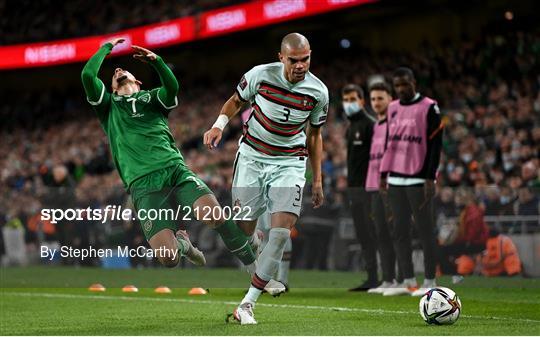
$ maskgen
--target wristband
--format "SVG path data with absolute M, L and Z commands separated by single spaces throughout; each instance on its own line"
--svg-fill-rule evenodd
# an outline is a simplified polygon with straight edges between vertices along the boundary
M 217 128 L 223 131 L 223 130 L 227 124 L 228 124 L 229 120 L 228 116 L 224 114 L 220 114 L 217 119 L 215 123 L 213 124 L 212 128 Z

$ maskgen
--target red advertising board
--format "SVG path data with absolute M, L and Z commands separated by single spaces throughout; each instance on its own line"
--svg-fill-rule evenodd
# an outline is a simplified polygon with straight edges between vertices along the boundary
M 228 33 L 267 25 L 313 15 L 352 6 L 374 2 L 377 0 L 262 0 L 211 11 L 202 14 L 200 20 L 200 31 L 198 36 L 202 38 L 214 36 Z
M 183 43 L 195 40 L 263 26 L 313 15 L 339 9 L 374 2 L 378 0 L 258 0 L 239 5 L 206 12 L 197 17 L 187 17 L 121 31 L 113 34 L 36 43 L 5 46 L 0 46 L 0 69 L 9 69 L 35 67 L 85 61 L 105 42 L 116 37 L 124 37 L 126 42 L 115 47 L 112 54 L 119 55 L 129 53 L 131 44 L 149 48 L 161 47 Z
M 114 34 L 81 38 L 52 41 L 48 42 L 5 46 L 0 47 L 0 69 L 46 66 L 87 60 L 104 43 L 116 37 L 125 37 L 126 42 L 115 47 L 113 54 L 120 55 L 128 53 L 132 44 L 150 48 L 161 47 L 195 40 L 195 21 L 193 17 L 183 18 L 126 30 Z

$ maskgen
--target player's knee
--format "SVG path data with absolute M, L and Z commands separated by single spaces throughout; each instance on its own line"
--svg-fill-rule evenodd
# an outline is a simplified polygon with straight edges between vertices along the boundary
M 271 228 L 283 228 L 291 230 L 294 226 L 297 220 L 298 216 L 294 214 L 290 213 L 282 213 L 280 214 L 273 214 L 271 220 Z
M 242 231 L 248 236 L 252 236 L 255 232 L 255 231 L 257 224 L 257 220 L 251 220 L 247 221 L 246 220 L 242 221 L 238 221 L 237 224 Z

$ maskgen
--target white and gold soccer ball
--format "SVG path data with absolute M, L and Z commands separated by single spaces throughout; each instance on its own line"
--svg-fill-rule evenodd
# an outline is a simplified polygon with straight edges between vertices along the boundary
M 419 308 L 420 314 L 426 323 L 440 325 L 447 325 L 455 323 L 459 318 L 462 308 L 460 299 L 454 291 L 448 288 L 442 287 L 436 287 L 431 289 L 420 299 Z

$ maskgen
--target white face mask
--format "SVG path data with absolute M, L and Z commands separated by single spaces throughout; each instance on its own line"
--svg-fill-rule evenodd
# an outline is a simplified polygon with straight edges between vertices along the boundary
M 461 155 L 461 158 L 463 162 L 468 163 L 473 159 L 473 155 L 469 153 L 465 153 Z
M 343 107 L 345 114 L 349 117 L 359 112 L 361 109 L 360 104 L 359 106 L 358 102 L 343 102 Z

